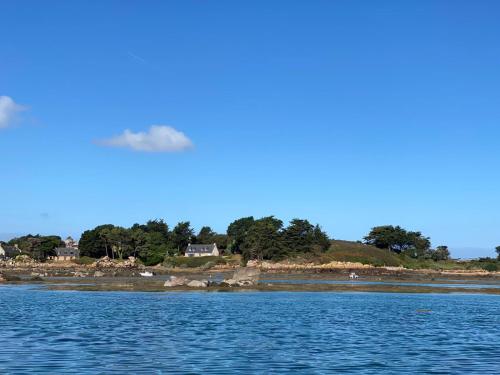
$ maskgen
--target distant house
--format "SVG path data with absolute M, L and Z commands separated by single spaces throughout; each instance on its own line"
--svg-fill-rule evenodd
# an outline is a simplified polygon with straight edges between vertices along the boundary
M 4 243 L 0 243 L 0 259 L 9 259 L 14 258 L 19 255 L 21 255 L 21 251 L 18 247 L 17 245 L 11 246 Z
M 79 249 L 78 248 L 78 243 L 70 236 L 65 239 L 67 240 L 64 240 L 65 246 L 67 248 Z
M 54 260 L 59 261 L 66 261 L 71 260 L 78 259 L 80 255 L 79 251 L 80 250 L 76 248 L 64 247 L 59 247 L 55 249 L 56 255 L 54 259 Z
M 219 256 L 219 251 L 216 244 L 212 244 L 188 244 L 188 245 L 185 252 L 185 257 L 189 257 L 212 256 Z

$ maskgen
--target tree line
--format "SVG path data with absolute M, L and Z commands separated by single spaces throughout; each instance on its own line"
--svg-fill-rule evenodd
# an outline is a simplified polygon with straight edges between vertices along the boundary
M 386 225 L 372 228 L 368 235 L 364 237 L 364 243 L 383 249 L 387 249 L 396 253 L 419 259 L 431 259 L 437 261 L 446 260 L 450 260 L 450 253 L 448 247 L 443 245 L 439 246 L 434 249 L 431 248 L 431 242 L 429 237 L 425 237 L 421 232 L 415 231 L 408 231 L 399 226 Z
M 316 251 L 325 251 L 329 248 L 330 240 L 325 232 L 321 230 L 320 225 L 312 225 L 308 220 L 294 219 L 286 228 L 282 221 L 272 216 L 257 219 L 247 217 L 236 220 L 229 225 L 225 234 L 216 233 L 208 226 L 203 226 L 196 235 L 189 221 L 179 223 L 171 230 L 166 222 L 162 220 L 151 220 L 144 224 L 134 224 L 131 228 L 126 228 L 109 224 L 99 226 L 83 233 L 79 243 L 80 255 L 96 258 L 104 256 L 122 259 L 129 256 L 136 256 L 146 264 L 158 264 L 167 256 L 176 256 L 183 255 L 188 244 L 208 244 L 215 243 L 226 254 L 241 254 L 245 260 L 256 259 L 278 260 L 295 253 L 302 253 Z
M 65 245 L 60 236 L 52 235 L 46 236 L 29 234 L 27 235 L 15 238 L 9 241 L 7 245 L 13 246 L 17 245 L 21 251 L 22 254 L 27 255 L 36 260 L 43 261 L 52 256 L 56 256 L 55 249 L 58 247 L 62 247 Z
M 147 266 L 161 263 L 165 257 L 183 255 L 188 244 L 208 244 L 215 243 L 224 254 L 241 254 L 244 260 L 278 260 L 300 254 L 324 252 L 329 249 L 331 240 L 319 225 L 314 225 L 304 219 L 292 219 L 286 227 L 280 219 L 272 216 L 256 219 L 251 216 L 235 220 L 228 227 L 225 234 L 217 233 L 208 226 L 204 226 L 196 234 L 189 221 L 179 223 L 171 229 L 164 220 L 150 220 L 143 224 L 135 224 L 128 228 L 110 224 L 100 225 L 83 233 L 79 241 L 80 255 L 95 258 L 106 256 L 121 259 L 131 256 L 139 257 Z M 386 225 L 374 227 L 362 240 L 366 244 L 417 259 L 430 259 L 438 261 L 451 259 L 448 247 L 443 245 L 432 249 L 430 238 L 417 231 L 409 231 L 399 226 Z M 60 236 L 48 236 L 34 235 L 30 234 L 9 240 L 8 245 L 18 245 L 22 253 L 41 261 L 55 255 L 55 248 L 65 246 Z M 500 261 L 500 245 L 495 249 Z

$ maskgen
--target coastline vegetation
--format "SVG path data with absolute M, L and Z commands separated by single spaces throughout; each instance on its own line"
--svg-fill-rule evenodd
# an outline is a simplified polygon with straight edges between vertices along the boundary
M 208 226 L 203 227 L 196 234 L 189 221 L 179 223 L 171 229 L 164 220 L 150 220 L 144 224 L 135 224 L 128 228 L 110 224 L 100 225 L 83 233 L 79 242 L 80 258 L 74 261 L 83 265 L 94 263 L 95 259 L 106 256 L 119 260 L 134 256 L 147 267 L 162 264 L 168 267 L 188 268 L 205 267 L 241 261 L 244 265 L 250 260 L 313 262 L 322 264 L 334 261 L 343 262 L 355 262 L 377 266 L 403 267 L 411 269 L 455 270 L 462 269 L 481 269 L 489 271 L 500 271 L 500 245 L 496 249 L 498 258 L 482 258 L 468 261 L 452 260 L 448 247 L 443 245 L 432 248 L 430 238 L 417 231 L 409 231 L 399 226 L 386 225 L 372 228 L 362 241 L 353 242 L 331 239 L 318 224 L 314 225 L 305 219 L 292 219 L 286 227 L 280 219 L 272 216 L 256 219 L 251 216 L 235 220 L 228 227 L 225 233 L 217 233 Z M 44 261 L 55 254 L 54 249 L 65 244 L 59 236 L 27 235 L 9 240 L 9 245 L 17 245 L 23 254 L 39 261 Z M 184 257 L 184 251 L 189 243 L 196 244 L 209 244 L 216 243 L 223 257 Z

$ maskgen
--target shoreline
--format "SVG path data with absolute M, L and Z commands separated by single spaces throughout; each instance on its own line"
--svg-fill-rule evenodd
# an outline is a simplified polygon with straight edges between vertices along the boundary
M 219 285 L 211 285 L 207 287 L 191 287 L 187 286 L 165 287 L 164 283 L 171 275 L 188 277 L 192 280 L 210 279 L 219 281 L 230 276 L 233 272 L 229 270 L 219 270 L 181 269 L 160 270 L 156 268 L 157 275 L 150 277 L 140 277 L 137 270 L 129 270 L 118 273 L 105 270 L 107 275 L 100 277 L 77 277 L 68 275 L 38 276 L 29 269 L 19 270 L 0 270 L 7 278 L 1 285 L 38 285 L 47 290 L 88 291 L 163 292 L 187 292 L 192 291 L 215 292 L 346 292 L 407 293 L 429 293 L 446 294 L 455 293 L 500 295 L 500 277 L 498 273 L 486 275 L 448 273 L 408 272 L 386 273 L 387 270 L 371 268 L 369 272 L 360 272 L 360 279 L 354 281 L 349 279 L 345 272 L 275 272 L 261 272 L 260 281 L 257 285 L 232 287 Z M 59 273 L 67 273 L 60 269 Z

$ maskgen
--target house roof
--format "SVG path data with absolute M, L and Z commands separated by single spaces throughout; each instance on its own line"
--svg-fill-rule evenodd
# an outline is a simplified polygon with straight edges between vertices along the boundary
M 189 244 L 187 247 L 186 252 L 187 254 L 202 253 L 212 253 L 216 248 L 216 244 Z
M 79 256 L 79 250 L 75 248 L 59 247 L 55 249 L 57 256 Z

